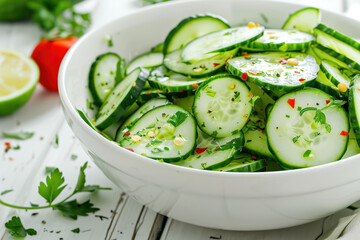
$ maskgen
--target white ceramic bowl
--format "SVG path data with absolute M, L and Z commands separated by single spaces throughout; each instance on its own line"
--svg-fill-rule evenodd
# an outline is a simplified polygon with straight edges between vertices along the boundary
M 240 173 L 229 173 L 206 171 L 180 167 L 156 161 L 130 152 L 107 140 L 90 128 L 79 116 L 75 109 L 87 110 L 86 101 L 88 97 L 87 80 L 90 65 L 97 55 L 110 51 L 116 52 L 128 60 L 137 55 L 148 51 L 153 46 L 163 41 L 169 31 L 182 19 L 191 15 L 201 13 L 209 13 L 221 15 L 234 25 L 251 21 L 273 27 L 280 28 L 290 13 L 304 6 L 274 1 L 203 0 L 205 1 L 179 1 L 143 8 L 136 12 L 120 18 L 82 37 L 67 54 L 62 64 L 59 77 L 60 96 L 67 121 L 87 152 L 107 176 L 124 191 L 139 202 L 160 213 L 181 221 L 206 227 L 233 230 L 262 230 L 289 227 L 309 222 L 331 214 L 351 204 L 360 198 L 360 157 L 356 156 L 333 163 L 306 169 L 276 172 Z M 360 38 L 360 24 L 351 19 L 323 10 L 323 22 L 355 38 Z M 103 40 L 105 34 L 113 37 L 114 46 L 110 48 Z M 264 22 L 261 13 L 267 17 L 268 23 Z

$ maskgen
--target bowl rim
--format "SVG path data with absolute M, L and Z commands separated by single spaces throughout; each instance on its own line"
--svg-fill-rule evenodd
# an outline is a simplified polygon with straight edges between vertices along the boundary
M 154 166 L 164 171 L 174 171 L 192 175 L 194 174 L 209 177 L 215 176 L 218 178 L 240 178 L 257 177 L 255 178 L 292 177 L 307 174 L 315 174 L 325 171 L 338 171 L 341 167 L 345 168 L 354 161 L 358 161 L 359 154 L 351 156 L 350 157 L 321 165 L 305 168 L 287 170 L 263 172 L 229 172 L 207 171 L 164 163 L 140 155 L 129 151 L 121 147 L 114 142 L 106 139 L 85 123 L 76 110 L 76 108 L 71 102 L 66 91 L 66 83 L 65 79 L 68 66 L 71 59 L 78 47 L 90 37 L 99 31 L 100 27 L 92 29 L 78 40 L 70 49 L 65 56 L 60 66 L 58 78 L 59 94 L 63 108 L 65 108 L 74 120 L 78 123 L 81 128 L 97 141 L 105 145 L 106 148 L 112 148 L 112 150 L 117 152 L 125 157 L 130 157 L 136 159 L 140 164 L 144 164 Z M 163 8 L 174 5 L 187 5 L 196 2 L 216 2 L 216 0 L 185 0 L 181 1 L 172 1 L 145 7 L 122 15 L 102 25 L 101 27 L 108 27 L 133 15 L 140 14 L 144 12 L 153 11 L 153 9 Z M 256 4 L 280 4 L 300 8 L 309 6 L 302 3 L 298 3 L 284 2 L 280 0 L 271 1 L 263 0 L 258 0 Z M 360 21 L 354 19 L 340 14 L 334 11 L 318 8 L 323 12 L 334 15 L 338 18 L 344 18 L 360 24 Z M 227 2 L 232 2 L 235 0 L 223 0 L 222 3 Z M 243 2 L 252 2 L 251 0 Z

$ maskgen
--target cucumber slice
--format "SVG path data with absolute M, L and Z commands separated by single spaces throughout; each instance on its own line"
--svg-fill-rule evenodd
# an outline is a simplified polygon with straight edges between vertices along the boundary
M 222 18 L 218 16 L 212 15 L 196 15 L 184 19 L 181 21 L 170 31 L 165 40 L 163 50 L 164 55 L 173 51 L 181 48 L 189 42 L 194 39 L 200 36 L 213 32 L 225 29 L 230 28 L 230 25 Z
M 182 107 L 191 113 L 192 113 L 192 108 L 194 99 L 194 95 L 192 95 L 187 97 L 181 98 L 175 98 L 173 101 L 173 103 L 181 107 Z
M 133 124 L 142 116 L 147 112 L 159 106 L 170 104 L 169 100 L 165 98 L 154 98 L 156 99 L 152 99 L 145 103 L 135 112 L 128 118 L 124 121 L 117 131 L 116 137 L 115 140 L 116 142 L 120 143 L 121 139 L 122 138 L 124 134 L 126 134 Z
M 254 110 L 260 118 L 265 118 L 266 114 L 266 109 L 268 105 L 274 104 L 274 99 L 269 96 L 263 89 L 256 85 L 248 81 L 246 81 L 246 85 L 249 87 L 250 91 L 252 94 L 256 99 L 254 103 Z
M 164 61 L 164 65 L 169 69 L 177 73 L 188 75 L 194 77 L 203 77 L 212 75 L 221 70 L 222 70 L 227 60 L 235 55 L 237 51 L 237 49 L 231 51 L 220 53 L 208 59 L 203 60 L 192 64 L 187 64 L 182 62 L 181 57 L 181 50 L 177 50 L 170 53 L 165 56 Z
M 156 53 L 163 53 L 164 43 L 162 42 L 160 43 L 155 46 L 151 48 L 151 52 Z
M 329 60 L 335 63 L 340 66 L 340 67 L 350 69 L 348 68 L 353 68 L 359 70 L 360 70 L 360 64 L 357 63 L 345 56 L 341 54 L 336 52 L 333 50 L 329 48 L 327 48 L 319 44 L 317 44 L 313 49 L 316 54 L 323 60 Z
M 314 86 L 319 89 L 322 90 L 335 98 L 339 99 L 343 99 L 344 98 L 342 94 L 334 83 L 329 80 L 324 73 L 320 70 L 318 73 L 318 76 L 315 82 Z
M 191 91 L 195 91 L 201 83 L 208 79 L 207 77 L 203 78 L 194 78 L 173 72 L 169 70 L 164 66 L 161 66 L 151 71 L 150 75 L 148 79 L 151 87 L 163 90 L 165 92 L 176 92 Z
M 289 51 L 296 51 L 303 50 L 309 47 L 315 39 L 312 35 L 307 33 L 296 30 L 291 30 L 269 29 L 265 29 L 263 36 L 256 40 L 245 46 L 245 48 L 252 49 L 256 49 L 268 51 L 280 51 L 284 52 Z
M 346 151 L 348 140 L 349 125 L 347 113 L 343 107 L 335 105 L 331 96 L 317 89 L 310 88 L 286 94 L 277 101 L 274 106 L 267 121 L 266 132 L 268 139 L 269 148 L 279 161 L 284 168 L 299 168 L 315 166 L 335 161 L 341 158 Z
M 226 166 L 230 163 L 238 151 L 241 151 L 244 143 L 244 138 L 242 132 L 239 132 L 229 137 L 223 138 L 214 138 L 203 133 L 199 130 L 199 134 L 197 140 L 197 146 L 195 150 L 195 153 L 188 158 L 174 164 L 181 166 L 194 168 L 198 169 L 211 170 Z
M 265 133 L 265 129 L 266 121 L 253 114 L 252 114 L 249 119 L 246 125 L 242 130 L 244 134 L 245 141 L 244 148 L 246 151 L 256 156 L 260 156 L 265 158 L 268 159 L 273 159 L 275 158 L 268 148 L 267 139 L 267 137 Z
M 349 98 L 348 102 L 349 104 L 349 117 L 351 125 L 355 135 L 356 140 L 359 146 L 360 146 L 360 75 L 358 75 L 353 79 L 349 94 Z
M 143 105 L 144 104 L 148 101 L 155 98 L 166 98 L 164 91 L 163 91 L 159 89 L 148 89 L 141 91 L 137 99 L 137 103 L 138 101 L 139 105 Z
M 276 52 L 269 52 L 265 53 L 261 53 L 248 55 L 230 59 L 227 62 L 226 68 L 231 73 L 257 85 L 273 91 L 290 91 L 301 88 L 309 84 L 316 79 L 319 68 L 314 57 L 313 57 L 304 53 L 286 52 L 288 53 Z M 298 65 L 290 65 L 288 60 L 295 59 Z
M 150 52 L 151 53 L 146 53 L 139 56 L 135 58 L 128 64 L 127 68 L 127 72 L 132 72 L 135 68 L 140 67 L 149 68 L 153 68 L 162 65 L 163 61 L 163 57 L 164 57 L 162 53 L 158 53 Z
M 106 128 L 112 124 L 118 121 L 126 112 L 131 106 L 140 93 L 145 84 L 147 78 L 147 74 L 140 68 L 137 68 L 118 84 L 109 95 L 101 106 L 95 118 L 95 125 L 98 129 L 102 130 Z
M 234 159 L 227 165 L 225 167 L 214 169 L 215 171 L 232 172 L 255 172 L 264 169 L 266 166 L 264 159 L 254 160 L 250 154 L 243 153 L 239 153 L 241 154 L 236 155 Z
M 349 133 L 349 140 L 346 152 L 345 153 L 342 157 L 342 159 L 343 159 L 356 155 L 360 153 L 360 147 L 357 142 L 354 132 L 352 128 Z
M 327 26 L 323 24 L 320 24 L 313 30 L 316 35 L 316 41 L 320 44 L 337 52 L 358 63 L 360 63 L 360 43 L 349 37 L 342 34 Z
M 115 53 L 109 52 L 98 56 L 92 64 L 90 68 L 89 77 L 89 89 L 92 96 L 93 96 L 94 102 L 98 107 L 103 103 L 105 99 L 110 93 L 118 82 L 116 77 L 117 71 L 118 63 L 122 60 L 120 56 Z
M 191 154 L 195 147 L 196 137 L 196 122 L 189 112 L 178 106 L 171 104 L 169 105 L 159 106 L 145 113 L 129 130 L 128 134 L 120 140 L 120 145 L 125 148 L 130 149 L 136 153 L 155 159 L 161 159 L 167 162 L 172 162 L 187 158 Z
M 321 19 L 321 12 L 318 8 L 308 7 L 299 10 L 291 14 L 290 15 L 282 27 L 282 29 L 296 29 L 303 32 L 312 33 L 314 28 L 317 26 Z
M 244 82 L 227 74 L 223 74 L 221 75 L 217 75 L 212 77 L 201 85 L 196 91 L 193 106 L 193 112 L 198 124 L 202 131 L 213 137 L 224 137 L 231 136 L 233 132 L 239 131 L 246 123 L 252 110 L 252 95 Z
M 264 29 L 262 26 L 250 28 L 247 26 L 243 26 L 245 27 L 240 27 L 227 29 L 207 34 L 203 36 L 197 38 L 188 43 L 182 50 L 181 57 L 184 62 L 192 63 L 207 59 L 214 56 L 219 52 L 223 52 L 235 49 L 242 45 L 247 44 L 259 38 L 263 35 Z
M 329 80 L 337 86 L 339 85 L 337 84 L 343 83 L 345 84 L 347 88 L 349 88 L 351 80 L 345 75 L 341 73 L 339 69 L 340 69 L 339 66 L 332 62 L 327 60 L 323 60 L 320 65 L 320 68 Z M 348 93 L 348 91 L 340 93 L 347 95 Z

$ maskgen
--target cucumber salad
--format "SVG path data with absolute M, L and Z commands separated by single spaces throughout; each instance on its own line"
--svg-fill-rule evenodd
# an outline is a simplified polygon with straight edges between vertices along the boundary
M 284 22 L 282 29 L 268 28 L 253 22 L 231 27 L 223 17 L 209 14 L 191 16 L 184 19 L 171 29 L 163 41 L 128 63 L 121 57 L 121 53 L 108 52 L 98 56 L 90 67 L 88 83 L 93 103 L 98 107 L 94 119 L 90 120 L 79 110 L 80 115 L 92 128 L 129 151 L 170 164 L 204 170 L 235 172 L 273 171 L 310 167 L 336 161 L 360 153 L 360 74 L 360 43 L 321 22 L 321 11 L 316 8 L 305 8 L 292 13 Z

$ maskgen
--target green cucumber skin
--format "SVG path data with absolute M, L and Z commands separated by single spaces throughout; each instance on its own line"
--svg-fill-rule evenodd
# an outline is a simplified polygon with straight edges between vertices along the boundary
M 338 40 L 343 42 L 355 49 L 359 51 L 360 51 L 360 43 L 343 34 L 340 33 L 329 27 L 321 23 L 317 25 L 314 30 L 319 31 L 320 31 L 337 39 Z
M 110 116 L 102 122 L 96 125 L 96 126 L 99 130 L 103 130 L 112 124 L 120 120 L 121 118 L 131 106 L 135 101 L 143 88 L 145 85 L 148 76 L 147 72 L 142 69 L 144 68 L 140 68 L 140 72 L 138 77 L 136 81 L 135 80 L 136 86 L 132 87 L 128 94 L 125 96 L 123 100 L 113 112 Z M 102 107 L 101 106 L 98 112 L 100 112 L 100 111 Z M 105 100 L 104 104 L 107 101 Z
M 330 81 L 336 86 L 340 83 L 335 77 L 331 75 L 323 64 L 320 64 L 320 69 L 325 75 L 329 81 Z M 348 97 L 349 93 L 349 91 L 343 92 L 339 91 L 339 95 L 340 94 L 345 97 L 344 98 Z M 347 76 L 343 76 L 346 78 L 347 78 Z
M 287 43 L 285 41 L 280 43 L 268 42 L 254 41 L 247 45 L 246 44 L 246 48 L 263 51 L 279 51 L 283 52 L 294 51 L 301 51 L 305 50 L 311 46 L 314 42 L 316 40 L 312 40 L 307 42 Z M 264 31 L 264 35 L 268 33 L 268 31 L 274 31 L 276 34 L 276 29 L 269 29 Z M 288 30 L 284 30 L 282 31 L 286 31 Z
M 98 64 L 103 58 L 107 56 L 112 55 L 119 58 L 119 61 L 121 61 L 121 59 L 118 55 L 118 54 L 112 52 L 108 52 L 98 56 L 92 64 L 90 68 L 88 80 L 88 85 L 92 98 L 93 96 L 94 104 L 97 105 L 99 108 L 103 102 L 96 93 L 95 81 L 93 81 L 91 80 L 96 78 L 95 77 L 96 68 Z M 116 74 L 115 76 L 115 84 L 114 86 L 118 83 L 118 79 Z
M 179 22 L 168 34 L 164 42 L 163 48 L 163 52 L 164 56 L 169 52 L 170 52 L 177 49 L 170 49 L 169 51 L 170 46 L 169 45 L 171 44 L 173 37 L 177 34 L 180 29 L 193 21 L 200 18 L 210 18 L 218 21 L 223 23 L 224 24 L 224 28 L 230 28 L 230 26 L 225 19 L 222 18 L 222 17 L 209 14 L 205 14 L 207 15 L 197 15 L 188 17 Z M 184 46 L 187 42 L 183 44 Z
M 358 89 L 353 86 L 355 84 L 353 84 L 359 76 L 357 76 L 353 81 L 351 86 L 350 89 L 348 100 L 349 114 L 349 119 L 351 126 L 353 129 L 358 146 L 360 146 L 360 125 L 359 120 L 356 114 L 356 105 L 354 93 L 354 92 Z
M 283 86 L 277 85 L 277 86 L 262 82 L 257 78 L 249 75 L 246 81 L 247 81 L 265 89 L 267 93 L 274 91 L 286 91 L 284 92 L 299 90 L 304 88 L 305 87 L 310 86 L 315 79 L 306 81 L 304 84 L 296 86 L 291 87 L 287 86 Z M 238 69 L 227 63 L 226 68 L 233 76 L 240 77 L 243 73 Z M 270 94 L 270 96 L 276 99 L 280 96 Z
M 309 11 L 309 10 L 317 12 L 319 16 L 318 17 L 318 21 L 320 21 L 321 15 L 320 9 L 312 7 L 306 7 L 308 8 L 303 8 L 289 15 L 289 16 L 281 28 L 282 29 L 296 29 L 296 28 L 297 27 L 293 28 L 294 27 L 288 28 L 288 25 L 293 19 L 295 17 L 300 13 L 305 11 Z M 311 33 L 312 31 L 310 30 L 308 31 L 304 31 Z M 302 29 L 297 29 L 299 30 L 304 30 Z
M 334 58 L 335 58 L 339 61 L 343 62 L 344 64 L 348 66 L 348 68 L 352 68 L 356 69 L 360 71 L 360 64 L 348 58 L 344 55 L 337 52 L 329 48 L 325 47 L 320 44 L 318 44 L 314 47 L 317 48 L 321 51 L 329 55 Z M 331 60 L 330 58 L 329 60 Z
M 263 36 L 264 32 L 262 32 L 262 33 L 247 40 L 243 42 L 239 43 L 226 47 L 221 48 L 210 52 L 208 53 L 224 52 L 236 49 L 236 48 L 240 48 L 241 46 L 249 44 L 254 41 L 258 39 Z

